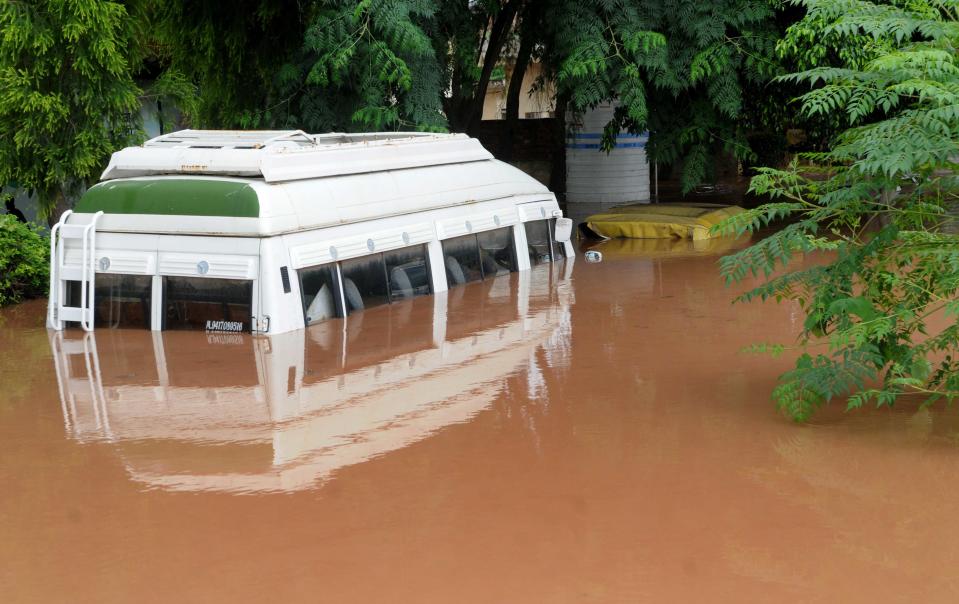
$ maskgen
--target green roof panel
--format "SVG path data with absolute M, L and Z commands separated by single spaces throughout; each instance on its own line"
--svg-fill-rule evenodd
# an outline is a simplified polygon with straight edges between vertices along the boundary
M 174 215 L 194 216 L 259 217 L 259 204 L 256 192 L 245 182 L 205 179 L 163 178 L 157 179 L 107 181 L 88 190 L 75 207 L 75 211 L 81 213 L 93 213 L 99 211 L 109 214 Z

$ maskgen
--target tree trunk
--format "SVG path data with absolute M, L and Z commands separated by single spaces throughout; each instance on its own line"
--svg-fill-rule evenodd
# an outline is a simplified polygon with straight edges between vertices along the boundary
M 59 221 L 63 213 L 70 209 L 71 209 L 66 197 L 61 189 L 57 188 L 51 205 L 47 214 L 47 218 L 48 226 L 52 227 Z
M 443 106 L 451 131 L 456 132 L 464 130 L 465 126 L 463 118 L 464 108 L 464 99 L 462 94 L 463 88 L 463 67 L 460 61 L 456 59 L 457 50 L 454 45 L 450 50 L 452 55 L 453 67 L 451 76 L 450 97 L 441 99 Z
M 509 82 L 506 99 L 506 105 L 507 137 L 504 161 L 510 161 L 514 160 L 514 140 L 517 130 L 517 124 L 519 117 L 520 94 L 524 92 L 523 83 L 536 38 L 535 31 L 537 18 L 535 14 L 536 9 L 532 7 L 524 13 L 521 31 L 521 40 L 515 64 Z
M 467 132 L 475 133 L 482 118 L 483 107 L 490 77 L 495 66 L 499 59 L 502 48 L 506 40 L 518 10 L 521 0 L 509 0 L 502 8 L 494 20 L 486 50 L 482 70 L 471 103 L 467 105 L 467 113 L 465 123 Z
M 511 75 L 507 93 L 506 104 L 506 120 L 511 122 L 519 119 L 519 110 L 520 96 L 523 91 L 523 82 L 529 61 L 531 57 L 534 41 L 532 35 L 528 35 L 522 40 L 518 55 L 516 64 Z
M 540 2 L 532 2 L 527 5 L 527 10 L 523 13 L 521 28 L 521 40 L 517 55 L 517 60 L 510 78 L 506 102 L 506 117 L 508 121 L 518 119 L 520 94 L 524 91 L 522 85 L 537 37 L 537 31 L 539 27 Z

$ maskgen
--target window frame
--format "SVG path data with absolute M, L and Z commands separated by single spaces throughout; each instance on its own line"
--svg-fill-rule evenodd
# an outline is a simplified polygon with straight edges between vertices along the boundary
M 228 281 L 249 284 L 250 290 L 250 299 L 249 303 L 250 313 L 249 317 L 250 329 L 238 332 L 226 332 L 230 333 L 243 333 L 254 334 L 258 332 L 257 325 L 258 279 L 240 279 L 221 277 L 207 277 L 187 275 L 180 275 L 160 274 L 160 309 L 159 318 L 161 331 L 179 330 L 167 326 L 168 279 L 183 279 L 213 281 Z M 205 333 L 219 333 L 204 329 L 181 329 L 185 331 L 201 331 Z
M 447 289 L 469 283 L 484 282 L 491 278 L 504 275 L 488 275 L 483 262 L 483 248 L 480 243 L 479 236 L 488 233 L 499 231 L 506 231 L 510 252 L 510 261 L 509 274 L 520 272 L 519 259 L 515 237 L 517 225 L 508 225 L 491 229 L 452 236 L 439 240 L 441 253 L 444 259 L 443 273 L 447 281 Z M 480 275 L 480 279 L 457 284 L 452 283 L 449 278 L 449 272 L 445 265 L 447 254 L 444 245 L 447 241 L 462 240 L 470 237 L 474 239 Z
M 383 270 L 383 275 L 386 285 L 386 302 L 372 307 L 385 306 L 426 295 L 432 295 L 436 293 L 428 243 L 423 243 L 399 247 L 372 253 L 364 254 L 340 260 L 307 266 L 295 269 L 297 281 L 299 285 L 300 306 L 302 310 L 305 328 L 320 322 L 307 323 L 306 316 L 305 296 L 302 276 L 304 272 L 325 266 L 330 266 L 335 269 L 334 286 L 334 302 L 336 313 L 336 318 L 345 318 L 351 315 L 353 311 L 349 311 L 343 288 L 343 263 L 353 261 L 378 258 Z M 421 250 L 427 279 L 428 293 L 413 296 L 409 298 L 398 297 L 394 299 L 393 285 L 385 255 L 392 252 L 416 249 Z
M 553 219 L 549 218 L 539 218 L 535 220 L 530 220 L 522 223 L 524 228 L 524 232 L 528 253 L 531 246 L 529 235 L 529 230 L 527 225 L 531 225 L 541 223 L 545 223 L 548 249 L 548 261 L 534 264 L 531 255 L 530 262 L 531 268 L 545 263 L 552 263 L 556 261 L 554 234 L 554 230 L 552 224 Z
M 306 302 L 305 293 L 303 286 L 303 273 L 323 267 L 331 267 L 333 270 L 333 298 L 335 314 L 335 318 L 341 318 L 345 316 L 344 309 L 345 302 L 342 291 L 342 277 L 339 262 L 325 262 L 327 263 L 318 264 L 300 268 L 295 270 L 296 278 L 299 288 L 299 300 L 305 327 L 321 323 L 321 321 L 308 322 L 306 313 L 308 309 Z
M 424 265 L 427 278 L 428 292 L 419 296 L 414 294 L 411 298 L 398 298 L 395 302 L 400 302 L 404 300 L 419 297 L 423 295 L 432 295 L 436 292 L 430 259 L 429 244 L 423 243 L 393 249 L 382 252 L 383 258 L 383 262 L 387 280 L 390 304 L 394 302 L 393 296 L 392 283 L 389 266 L 386 260 L 385 254 L 398 251 L 416 248 L 422 249 Z
M 519 272 L 519 265 L 517 249 L 515 238 L 515 226 L 507 226 L 474 233 L 477 238 L 477 247 L 480 252 L 481 260 L 484 249 L 480 246 L 479 236 L 483 234 L 499 231 L 506 231 L 507 235 L 508 246 L 510 250 L 510 261 L 509 274 Z M 485 267 L 483 267 L 481 261 L 481 265 L 483 276 L 483 282 L 487 279 Z M 507 275 L 492 275 L 492 277 L 503 276 Z
M 156 290 L 152 275 L 136 273 L 105 272 L 94 274 L 93 282 L 87 289 L 87 302 L 93 296 L 93 305 L 91 309 L 93 313 L 95 326 L 106 327 L 110 329 L 140 329 L 153 330 L 153 309 L 156 302 Z M 95 320 L 97 304 L 102 301 L 104 297 L 96 295 L 97 281 L 103 277 L 121 279 L 125 277 L 150 279 L 149 283 L 145 289 L 148 293 L 144 313 L 144 317 L 146 325 L 142 326 L 125 325 L 114 327 L 108 324 L 102 326 Z M 69 306 L 80 306 L 79 301 L 75 299 L 80 297 L 81 281 L 65 281 L 64 294 L 65 304 Z M 80 325 L 75 322 L 66 322 L 72 325 Z M 141 304 L 145 301 L 141 300 Z

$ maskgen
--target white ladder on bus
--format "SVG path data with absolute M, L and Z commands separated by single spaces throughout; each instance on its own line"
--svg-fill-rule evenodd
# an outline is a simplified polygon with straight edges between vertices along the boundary
M 64 322 L 78 322 L 85 331 L 92 331 L 94 327 L 94 308 L 95 250 L 96 225 L 103 212 L 97 212 L 84 224 L 68 224 L 68 218 L 74 213 L 69 209 L 61 217 L 60 221 L 51 229 L 50 238 L 51 263 L 50 282 L 49 324 L 56 330 L 62 330 Z M 82 249 L 80 266 L 66 264 L 66 243 L 70 240 L 79 240 Z M 70 300 L 78 306 L 67 306 L 67 285 L 69 281 L 81 282 L 79 300 Z

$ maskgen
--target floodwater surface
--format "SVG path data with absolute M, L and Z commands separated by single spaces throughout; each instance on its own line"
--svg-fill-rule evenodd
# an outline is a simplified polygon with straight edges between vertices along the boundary
M 768 395 L 790 361 L 740 353 L 755 341 L 792 341 L 802 322 L 801 310 L 788 304 L 732 306 L 715 264 L 723 246 L 679 250 L 628 242 L 609 242 L 599 265 L 578 259 L 368 311 L 279 337 L 148 331 L 49 332 L 43 328 L 44 303 L 36 301 L 0 311 L 0 602 L 953 602 L 959 599 L 958 416 L 954 409 L 908 407 L 846 413 L 830 407 L 801 427 L 779 415 Z

